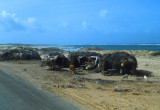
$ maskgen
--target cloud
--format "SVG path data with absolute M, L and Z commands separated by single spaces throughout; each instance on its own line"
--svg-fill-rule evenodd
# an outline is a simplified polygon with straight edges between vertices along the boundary
M 14 12 L 13 14 L 7 13 L 4 9 L 1 13 L 1 16 L 6 18 L 6 17 L 10 16 L 11 18 L 15 18 L 16 14 Z
M 108 12 L 107 10 L 102 10 L 99 12 L 99 16 L 102 18 L 105 18 Z
M 82 22 L 82 27 L 83 29 L 87 29 L 88 25 L 89 24 L 85 21 Z
M 36 18 L 33 17 L 29 17 L 27 20 L 23 20 L 18 18 L 15 13 L 10 13 L 4 10 L 4 12 L 3 10 L 0 14 L 0 22 L 1 26 L 0 27 L 0 31 L 20 31 L 28 29 L 33 29 L 38 30 L 42 27 L 41 26 L 36 24 L 35 21 L 36 23 Z
M 83 21 L 81 25 L 82 27 L 81 26 L 82 31 L 90 32 L 95 31 L 95 25 L 94 27 L 91 23 L 90 25 L 90 22 L 86 21 Z
M 1 28 L 0 27 L 1 31 L 5 31 L 18 30 L 24 30 L 25 29 L 25 25 L 24 27 L 23 24 L 18 20 L 20 19 L 16 18 L 16 14 L 14 13 L 7 13 L 6 11 L 2 11 L 0 14 L 0 18 Z
M 36 20 L 36 18 L 28 18 L 28 23 L 33 24 Z

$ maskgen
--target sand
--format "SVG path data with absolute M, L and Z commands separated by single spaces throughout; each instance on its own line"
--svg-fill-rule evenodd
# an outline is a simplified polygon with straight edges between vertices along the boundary
M 51 71 L 46 68 L 48 67 L 40 67 L 40 61 L 10 61 L 0 62 L 0 69 L 4 71 L 12 73 L 21 79 L 32 83 L 44 89 L 56 94 L 61 97 L 65 98 L 73 102 L 73 103 L 77 103 L 85 106 L 89 109 L 94 110 L 159 110 L 160 106 L 160 56 L 151 56 L 152 51 L 127 51 L 127 52 L 136 56 L 138 62 L 138 66 L 137 70 L 146 73 L 152 73 L 150 77 L 149 76 L 146 82 L 142 76 L 129 76 L 128 80 L 126 79 L 122 80 L 122 76 L 104 76 L 100 73 L 94 73 L 90 71 L 85 71 L 81 69 L 77 69 L 79 74 L 75 75 L 72 75 L 68 68 L 65 68 L 60 71 Z M 104 51 L 96 51 L 103 54 L 106 53 L 111 53 L 116 51 Z

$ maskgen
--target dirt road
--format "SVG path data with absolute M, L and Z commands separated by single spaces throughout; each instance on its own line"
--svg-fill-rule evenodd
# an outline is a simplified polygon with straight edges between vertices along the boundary
M 0 70 L 0 110 L 80 110 L 80 107 L 78 107 L 70 103 L 63 99 L 59 98 L 55 95 L 51 94 L 50 93 L 28 83 L 23 80 L 21 80 L 8 73 L 4 72 Z

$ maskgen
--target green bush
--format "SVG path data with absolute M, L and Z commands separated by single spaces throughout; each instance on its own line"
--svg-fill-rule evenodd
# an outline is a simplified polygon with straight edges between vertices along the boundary
M 154 52 L 150 55 L 155 56 L 159 56 L 160 55 L 160 51 L 156 51 L 158 52 Z

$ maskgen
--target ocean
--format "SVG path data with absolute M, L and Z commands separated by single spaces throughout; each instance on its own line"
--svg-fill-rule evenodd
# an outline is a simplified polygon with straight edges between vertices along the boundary
M 156 51 L 160 51 L 160 44 L 138 44 L 136 45 L 50 45 L 46 46 L 48 45 L 42 46 L 44 45 L 38 46 L 33 46 L 36 48 L 40 48 L 38 49 L 43 48 L 53 48 L 62 49 L 68 51 L 75 51 L 85 48 L 93 47 L 97 47 L 101 48 L 105 50 L 143 50 Z

